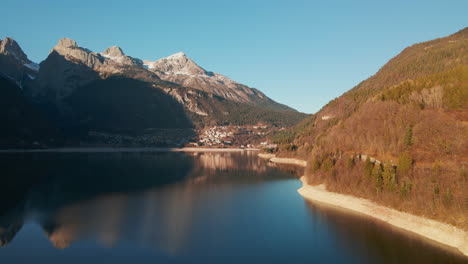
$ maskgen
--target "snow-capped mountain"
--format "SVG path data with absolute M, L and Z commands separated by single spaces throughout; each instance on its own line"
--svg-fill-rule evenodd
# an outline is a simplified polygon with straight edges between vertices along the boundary
M 144 61 L 144 64 L 147 69 L 156 73 L 161 79 L 175 83 L 187 87 L 193 88 L 214 94 L 233 101 L 247 103 L 254 103 L 268 99 L 265 95 L 256 89 L 252 89 L 233 80 L 223 75 L 205 70 L 191 59 L 183 52 L 179 52 L 168 57 L 160 59 L 156 61 Z
M 178 74 L 198 76 L 199 75 L 209 75 L 210 73 L 206 71 L 189 58 L 183 52 L 180 52 L 153 62 L 149 61 L 144 61 L 144 65 L 148 67 L 147 69 L 159 72 L 163 74 L 171 75 Z
M 121 64 L 131 66 L 138 66 L 142 67 L 143 66 L 143 62 L 139 59 L 133 58 L 129 56 L 126 56 L 120 47 L 116 46 L 113 46 L 100 53 L 100 55 L 106 58 L 114 61 Z
M 93 134 L 142 135 L 160 129 L 190 129 L 218 125 L 252 125 L 261 123 L 276 126 L 291 126 L 307 116 L 272 100 L 259 91 L 236 82 L 220 74 L 205 70 L 182 52 L 156 61 L 144 61 L 126 55 L 119 46 L 113 46 L 99 53 L 80 46 L 72 39 L 64 38 L 59 41 L 39 67 L 32 63 L 14 40 L 8 38 L 1 42 L 0 57 L 0 79 L 12 89 L 19 87 L 18 92 L 5 101 L 24 101 L 24 109 L 32 109 L 42 113 L 41 119 L 50 120 L 50 126 L 45 127 L 61 134 L 65 138 L 72 137 L 76 140 L 88 140 L 89 133 Z M 29 134 L 35 134 L 38 129 L 25 126 Z M 5 84 L 3 94 L 6 98 Z M 16 137 L 21 142 L 22 136 Z M 48 132 L 40 133 L 47 136 Z M 31 102 L 31 108 L 26 107 Z
M 125 55 L 121 48 L 117 46 L 111 47 L 100 53 L 81 47 L 73 40 L 63 37 L 51 51 L 47 59 L 41 63 L 40 80 L 42 87 L 46 87 L 55 94 L 57 99 L 64 98 L 72 93 L 75 88 L 94 80 L 103 79 L 115 75 L 121 75 L 146 81 L 154 82 L 160 79 L 186 87 L 195 89 L 218 96 L 233 102 L 257 105 L 275 110 L 293 110 L 288 107 L 274 101 L 258 90 L 239 83 L 223 75 L 205 70 L 182 52 L 154 61 L 145 61 Z

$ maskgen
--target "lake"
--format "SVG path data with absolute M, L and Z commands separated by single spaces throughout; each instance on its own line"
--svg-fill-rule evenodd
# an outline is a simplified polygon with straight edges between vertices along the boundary
M 298 179 L 302 172 L 300 168 L 276 165 L 258 158 L 256 152 L 216 153 L 135 152 L 124 153 L 0 153 L 1 188 L 0 193 L 0 263 L 198 263 L 466 263 L 466 258 L 382 223 L 357 215 L 307 202 L 296 191 L 302 185 Z

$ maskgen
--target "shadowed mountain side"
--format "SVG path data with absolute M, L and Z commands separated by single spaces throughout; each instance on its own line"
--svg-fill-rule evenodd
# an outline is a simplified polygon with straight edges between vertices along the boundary
M 239 83 L 223 75 L 214 72 L 208 71 L 203 68 L 182 52 L 180 52 L 153 62 L 144 60 L 144 64 L 148 70 L 156 73 L 161 79 L 172 82 L 185 87 L 188 87 L 213 94 L 233 102 L 243 103 L 275 111 L 289 111 L 297 113 L 297 111 L 285 105 L 277 103 L 258 90 Z
M 35 141 L 41 141 L 57 135 L 58 131 L 54 127 L 53 123 L 42 109 L 28 100 L 22 95 L 19 87 L 11 80 L 6 79 L 0 76 L 0 90 L 1 94 L 0 99 L 0 122 L 5 125 L 0 130 L 0 148 L 20 147 L 24 144 L 29 145 Z
M 260 95 L 258 104 L 236 102 L 214 94 L 196 89 L 181 86 L 177 84 L 161 80 L 156 74 L 143 68 L 126 65 L 109 64 L 105 71 L 101 68 L 93 68 L 84 61 L 72 56 L 64 55 L 53 50 L 46 60 L 41 63 L 41 69 L 39 73 L 39 92 L 32 92 L 33 95 L 41 95 L 56 103 L 66 127 L 72 127 L 71 132 L 79 130 L 84 133 L 90 130 L 109 133 L 122 133 L 141 134 L 145 129 L 156 128 L 190 128 L 194 126 L 221 125 L 229 124 L 240 125 L 263 123 L 280 126 L 287 126 L 295 124 L 307 116 L 269 99 L 256 89 L 252 89 L 253 93 Z M 100 65 L 99 58 L 90 53 L 96 63 Z M 57 77 L 56 68 L 61 72 Z M 68 120 L 72 117 L 73 121 Z
M 192 128 L 193 126 L 190 120 L 185 113 L 183 106 L 179 103 L 171 96 L 158 89 L 153 88 L 151 84 L 141 81 L 120 76 L 114 76 L 107 79 L 94 81 L 78 89 L 64 100 L 72 111 L 76 125 L 88 131 L 99 131 L 113 133 L 142 134 L 149 129 L 160 128 L 170 129 L 183 128 Z
M 194 126 L 198 128 L 203 128 L 204 126 L 221 125 L 253 125 L 261 123 L 277 126 L 290 126 L 299 122 L 309 115 L 292 110 L 272 110 L 268 104 L 254 105 L 247 103 L 234 102 L 212 93 L 208 93 L 194 88 L 184 87 L 174 83 L 160 80 L 151 81 L 151 87 L 158 89 L 169 95 L 182 105 L 192 121 Z M 122 73 L 127 77 L 132 75 L 127 72 Z M 129 68 L 130 72 L 135 72 L 136 68 Z
M 0 75 L 16 84 L 15 98 L 10 100 L 11 95 L 7 94 L 2 99 L 11 102 L 23 101 L 31 106 L 31 113 L 37 112 L 37 118 L 28 118 L 10 109 L 23 109 L 22 106 L 15 106 L 4 112 L 5 123 L 12 124 L 4 131 L 0 132 L 0 147 L 45 148 L 56 146 L 99 146 L 103 145 L 122 146 L 180 146 L 190 141 L 197 129 L 219 125 L 256 125 L 260 124 L 272 127 L 286 127 L 296 124 L 308 116 L 273 101 L 261 92 L 238 83 L 224 76 L 203 71 L 202 77 L 196 76 L 195 80 L 205 80 L 207 86 L 202 88 L 173 82 L 169 79 L 160 79 L 161 72 L 153 72 L 144 67 L 141 61 L 124 55 L 120 47 L 112 47 L 102 53 L 97 53 L 78 46 L 76 42 L 70 39 L 61 39 L 45 60 L 38 65 L 29 61 L 16 42 L 10 39 L 2 41 L 4 48 L 0 50 Z M 46 133 L 35 126 L 39 124 L 54 132 Z M 198 66 L 190 65 L 189 70 L 196 70 Z M 23 126 L 17 123 L 27 123 L 28 120 L 32 124 Z M 180 67 L 186 67 L 182 60 Z
M 35 62 L 30 61 L 17 42 L 11 38 L 8 37 L 3 40 L 0 40 L 0 75 L 4 75 L 7 79 L 14 80 L 21 89 L 32 81 L 37 77 L 38 66 Z
M 280 127 L 283 126 L 291 126 L 299 122 L 309 115 L 289 110 L 273 110 L 268 107 L 254 105 L 247 103 L 234 102 L 213 94 L 204 92 L 200 90 L 172 85 L 165 84 L 162 86 L 156 85 L 175 98 L 187 109 L 195 126 L 200 127 L 218 125 L 247 125 L 266 124 Z
M 38 83 L 30 93 L 35 96 L 45 96 L 53 101 L 59 100 L 71 94 L 76 87 L 84 85 L 94 80 L 98 80 L 100 78 L 99 73 L 80 61 L 72 57 L 70 58 L 66 58 L 54 50 L 49 55 L 46 60 L 42 61 L 40 64 Z

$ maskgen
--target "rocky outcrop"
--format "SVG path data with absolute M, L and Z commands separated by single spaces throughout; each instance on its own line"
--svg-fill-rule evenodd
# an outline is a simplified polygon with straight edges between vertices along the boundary
M 11 38 L 8 37 L 3 40 L 0 40 L 0 74 L 16 82 L 18 86 L 22 89 L 29 82 L 37 78 L 37 72 L 39 69 L 39 65 L 35 63 L 28 59 L 27 55 L 23 51 L 17 42 Z
M 36 94 L 40 93 L 51 96 L 59 101 L 68 96 L 78 87 L 99 79 L 104 79 L 113 75 L 124 75 L 128 71 L 132 78 L 143 79 L 146 81 L 159 79 L 155 75 L 142 69 L 129 70 L 129 67 L 142 65 L 141 61 L 125 55 L 119 47 L 112 47 L 100 54 L 81 47 L 72 39 L 62 38 L 51 51 L 47 59 L 41 62 L 41 68 L 39 73 L 40 87 Z M 138 74 L 138 71 L 144 71 L 148 74 Z
M 67 38 L 62 38 L 52 50 L 50 54 L 52 54 L 55 52 L 63 57 L 68 60 L 72 60 L 83 64 L 91 68 L 97 68 L 101 67 L 105 64 L 105 60 L 102 56 L 87 49 L 79 47 L 75 41 Z
M 102 51 L 101 55 L 104 55 L 112 57 L 120 57 L 125 56 L 125 55 L 120 47 L 116 46 L 113 46 L 107 49 L 103 52 Z
M 114 46 L 107 49 L 101 53 L 99 54 L 106 58 L 123 65 L 132 66 L 136 66 L 141 67 L 143 66 L 143 62 L 141 60 L 134 58 L 125 55 L 121 48 L 117 46 Z
M 15 96 L 31 104 L 31 108 L 43 112 L 53 122 L 50 126 L 58 137 L 65 135 L 68 139 L 89 141 L 91 133 L 123 135 L 131 134 L 136 137 L 147 134 L 155 129 L 188 129 L 210 125 L 234 123 L 240 125 L 261 123 L 284 126 L 300 121 L 305 115 L 273 101 L 257 90 L 238 83 L 222 75 L 206 71 L 182 52 L 154 62 L 144 62 L 126 55 L 119 46 L 113 46 L 100 53 L 79 46 L 77 42 L 68 38 L 62 38 L 51 50 L 48 56 L 37 68 L 38 73 L 28 68 L 30 62 L 17 43 L 10 39 L 6 39 L 1 42 L 0 65 L 0 74 L 3 79 L 13 79 L 22 90 Z M 48 131 L 39 133 L 37 129 L 11 121 L 6 123 L 17 123 L 3 142 L 21 141 L 25 136 L 16 132 L 21 128 L 29 134 L 44 135 Z M 29 79 L 29 85 L 23 85 L 25 72 Z M 41 138 L 40 143 L 59 141 Z M 5 120 L 15 120 L 16 116 L 9 114 Z M 12 106 L 8 109 L 18 109 Z M 32 137 L 35 143 L 36 137 Z
M 220 96 L 228 100 L 236 102 L 252 104 L 260 104 L 264 106 L 268 106 L 276 110 L 293 110 L 283 105 L 276 103 L 261 92 L 239 83 L 223 75 L 208 71 L 201 67 L 186 55 L 182 51 L 168 57 L 155 61 L 144 61 L 144 65 L 151 71 L 157 73 L 160 78 L 183 86 L 193 88 Z
M 32 62 L 27 58 L 27 56 L 20 47 L 16 41 L 11 38 L 8 37 L 6 38 L 0 42 L 0 54 L 13 56 L 18 62 L 22 64 L 27 64 Z
M 188 75 L 210 75 L 213 73 L 209 73 L 199 66 L 192 60 L 186 56 L 184 52 L 180 52 L 167 57 L 153 62 L 145 61 L 145 65 L 149 68 L 147 69 L 158 72 L 162 74 L 169 75 L 179 74 Z
M 122 72 L 122 66 L 141 66 L 142 64 L 141 60 L 132 58 L 124 54 L 120 47 L 114 46 L 107 49 L 101 53 L 97 53 L 82 47 L 79 47 L 75 41 L 64 37 L 63 39 L 59 40 L 58 44 L 52 49 L 51 54 L 54 52 L 62 56 L 66 59 L 75 62 L 80 63 L 98 72 L 102 75 L 111 74 Z

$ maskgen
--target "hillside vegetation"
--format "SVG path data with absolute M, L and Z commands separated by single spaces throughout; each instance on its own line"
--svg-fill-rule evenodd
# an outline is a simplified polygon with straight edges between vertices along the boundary
M 444 221 L 468 230 L 468 39 L 468 27 L 459 32 L 450 36 L 414 45 L 406 49 L 380 69 L 375 75 L 364 81 L 340 97 L 330 102 L 318 112 L 292 129 L 273 136 L 272 140 L 280 145 L 280 155 L 300 157 L 309 160 L 308 177 L 312 183 L 326 183 L 331 190 L 371 199 L 383 204 L 405 211 Z

